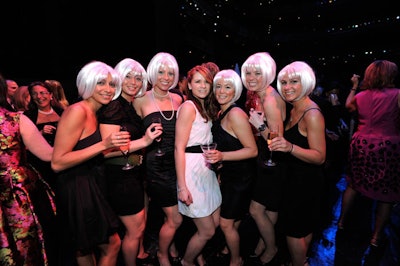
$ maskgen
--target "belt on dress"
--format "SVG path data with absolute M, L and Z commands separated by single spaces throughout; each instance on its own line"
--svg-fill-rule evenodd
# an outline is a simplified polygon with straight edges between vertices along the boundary
M 197 146 L 192 146 L 186 147 L 185 152 L 188 153 L 203 153 L 203 151 L 201 149 L 200 145 L 195 145 Z

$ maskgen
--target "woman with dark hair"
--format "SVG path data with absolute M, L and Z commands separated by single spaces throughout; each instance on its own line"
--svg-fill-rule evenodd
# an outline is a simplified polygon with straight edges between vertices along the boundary
M 57 265 L 56 258 L 57 252 L 49 250 L 57 245 L 48 238 L 56 233 L 48 230 L 54 228 L 56 209 L 54 199 L 54 194 L 51 188 L 31 166 L 27 161 L 26 154 L 26 148 L 43 161 L 50 161 L 53 149 L 45 140 L 31 120 L 21 113 L 8 109 L 6 92 L 7 88 L 4 78 L 0 74 L 0 118 L 0 132 L 2 147 L 0 154 L 0 252 L 0 265 L 15 265 L 38 266 Z
M 28 106 L 28 110 L 23 113 L 32 120 L 48 143 L 52 146 L 54 145 L 54 140 L 58 122 L 62 114 L 63 109 L 53 104 L 52 101 L 54 101 L 53 92 L 50 86 L 44 82 L 39 81 L 35 81 L 28 84 L 28 89 L 31 99 Z M 53 189 L 55 185 L 55 174 L 51 167 L 50 162 L 44 162 L 32 154 L 28 150 L 28 159 L 37 170 L 41 173 L 43 178 L 49 183 Z

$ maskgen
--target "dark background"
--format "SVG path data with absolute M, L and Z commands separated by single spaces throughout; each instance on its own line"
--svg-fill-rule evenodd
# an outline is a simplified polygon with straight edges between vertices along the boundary
M 83 65 L 92 60 L 101 60 L 113 66 L 124 58 L 129 57 L 141 62 L 145 68 L 153 55 L 161 51 L 169 52 L 176 57 L 182 73 L 186 73 L 193 65 L 208 61 L 215 61 L 222 69 L 239 67 L 249 55 L 259 51 L 267 51 L 276 59 L 278 70 L 295 59 L 305 61 L 313 67 L 319 80 L 327 85 L 333 81 L 339 81 L 350 88 L 350 78 L 353 73 L 362 74 L 367 65 L 377 59 L 388 59 L 400 65 L 400 43 L 399 38 L 400 28 L 399 11 L 394 5 L 396 1 L 363 1 L 359 0 L 349 1 L 340 0 L 334 1 L 252 1 L 225 0 L 217 1 L 157 0 L 139 1 L 64 1 L 7 1 L 2 4 L 0 19 L 3 30 L 0 47 L 0 72 L 7 78 L 13 79 L 23 85 L 35 80 L 56 79 L 62 82 L 69 98 L 76 94 L 75 79 L 78 72 Z

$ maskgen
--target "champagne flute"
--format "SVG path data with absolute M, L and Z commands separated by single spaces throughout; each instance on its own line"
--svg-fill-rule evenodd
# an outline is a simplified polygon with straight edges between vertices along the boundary
M 128 170 L 134 168 L 135 166 L 130 164 L 129 161 L 129 142 L 127 145 L 121 146 L 120 147 L 120 151 L 121 151 L 123 155 L 126 160 L 126 164 L 121 168 L 124 170 Z M 126 127 L 126 126 L 121 125 L 123 126 L 120 127 L 120 131 L 128 131 Z
M 159 157 L 165 155 L 165 153 L 166 152 L 162 151 L 161 146 L 161 142 L 162 138 L 160 135 L 159 137 L 154 140 L 157 142 L 157 150 L 155 154 L 155 156 Z M 153 117 L 152 120 L 153 124 L 154 123 L 162 124 L 161 119 L 160 117 Z
M 270 127 L 270 132 L 269 130 L 267 141 L 268 145 L 270 145 L 273 138 L 278 137 L 278 129 L 276 128 L 272 129 L 272 127 Z M 271 149 L 270 153 L 270 157 L 265 163 L 266 166 L 276 166 L 276 162 L 273 161 L 272 158 L 273 151 Z

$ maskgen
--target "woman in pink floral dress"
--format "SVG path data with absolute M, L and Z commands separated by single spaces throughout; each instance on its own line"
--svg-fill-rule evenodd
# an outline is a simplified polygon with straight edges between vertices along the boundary
M 7 87 L 3 78 L 0 74 L 0 265 L 23 265 L 28 266 L 55 265 L 56 254 L 47 250 L 56 245 L 47 241 L 53 234 L 46 229 L 54 228 L 55 218 L 55 212 L 54 193 L 48 185 L 42 178 L 26 161 L 26 148 L 44 161 L 50 161 L 53 150 L 40 133 L 31 120 L 21 113 L 12 111 L 6 109 L 6 93 Z

